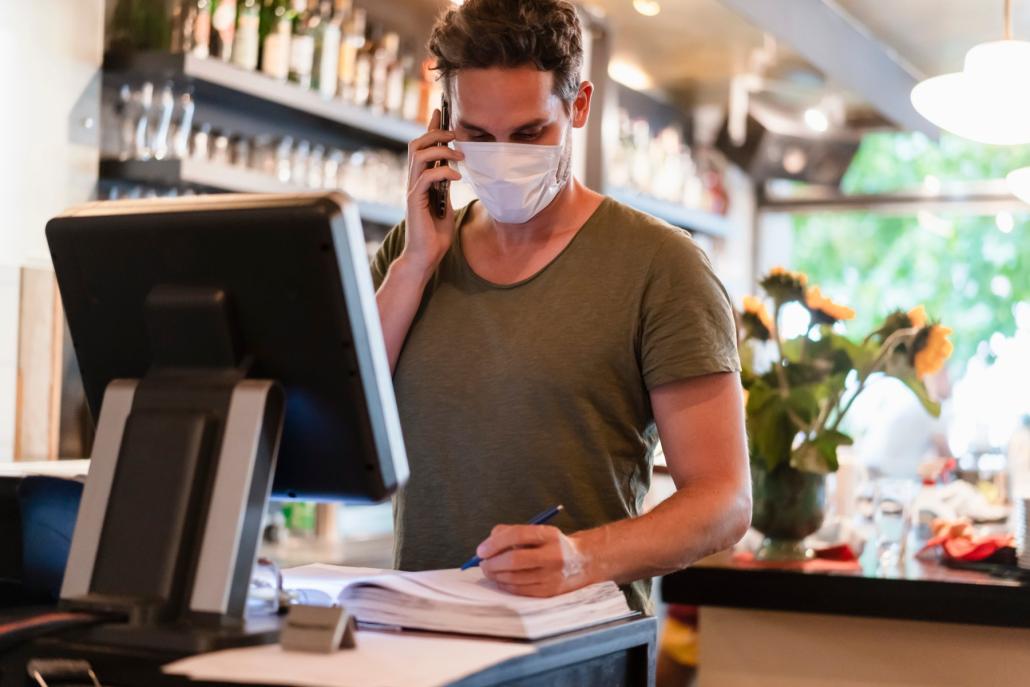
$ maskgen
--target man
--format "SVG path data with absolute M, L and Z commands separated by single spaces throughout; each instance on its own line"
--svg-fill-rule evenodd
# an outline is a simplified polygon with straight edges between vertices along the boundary
M 570 173 L 571 129 L 586 125 L 593 85 L 581 80 L 581 29 L 574 7 L 564 0 L 469 0 L 440 18 L 429 42 L 451 109 L 451 130 L 440 130 L 440 112 L 434 113 L 428 133 L 410 143 L 406 221 L 392 231 L 373 263 L 373 276 L 412 471 L 409 483 L 396 502 L 397 564 L 400 569 L 453 568 L 474 554 L 483 558 L 482 571 L 502 588 L 518 594 L 548 597 L 607 579 L 623 585 L 634 608 L 649 610 L 649 577 L 674 571 L 738 541 L 750 522 L 750 489 L 732 309 L 706 258 L 686 233 L 587 189 Z M 650 480 L 648 427 L 655 421 L 678 492 L 645 516 L 638 511 Z M 480 199 L 439 219 L 431 213 L 428 193 L 432 183 L 465 178 Z M 557 503 L 566 508 L 553 525 L 518 525 Z

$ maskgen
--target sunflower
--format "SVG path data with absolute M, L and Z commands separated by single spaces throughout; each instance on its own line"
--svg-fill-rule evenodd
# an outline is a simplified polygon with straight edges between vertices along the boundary
M 908 312 L 907 315 L 910 327 L 922 328 L 926 326 L 927 320 L 927 314 L 924 305 L 920 305 Z
M 923 378 L 940 370 L 953 352 L 953 345 L 947 337 L 951 334 L 952 329 L 935 324 L 922 328 L 916 335 L 912 344 L 911 362 L 919 379 Z
M 743 308 L 742 319 L 745 331 L 748 336 L 760 341 L 767 341 L 771 337 L 774 327 L 772 320 L 763 302 L 758 298 L 751 296 L 745 296 L 743 300 Z
M 874 334 L 881 343 L 898 330 L 915 328 L 920 329 L 926 326 L 928 318 L 925 308 L 922 304 L 906 312 L 900 309 L 892 312 L 886 317 L 884 323 Z
M 812 286 L 805 291 L 805 304 L 816 322 L 830 325 L 842 320 L 852 320 L 855 316 L 855 311 L 848 307 L 836 303 L 823 295 L 818 287 Z
M 788 270 L 782 267 L 773 267 L 760 283 L 763 289 L 778 303 L 783 303 L 803 300 L 805 288 L 808 282 L 808 277 L 804 273 Z

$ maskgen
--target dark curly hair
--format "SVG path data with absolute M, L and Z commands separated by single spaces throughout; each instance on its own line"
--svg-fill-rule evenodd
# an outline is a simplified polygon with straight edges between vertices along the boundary
M 436 59 L 436 69 L 447 85 L 456 71 L 465 68 L 516 67 L 531 65 L 541 71 L 551 71 L 554 75 L 554 93 L 566 103 L 571 103 L 578 93 L 583 57 L 581 25 L 575 7 L 568 0 L 467 0 L 462 6 L 448 10 L 436 22 L 428 43 L 428 50 Z

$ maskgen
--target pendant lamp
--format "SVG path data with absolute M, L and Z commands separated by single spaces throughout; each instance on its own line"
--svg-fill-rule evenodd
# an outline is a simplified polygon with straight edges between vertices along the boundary
M 911 102 L 918 112 L 936 126 L 960 137 L 987 144 L 1014 145 L 1030 143 L 1030 90 L 1027 86 L 1027 78 L 1030 73 L 1030 42 L 1013 40 L 1011 29 L 1011 0 L 1004 0 L 1004 39 L 975 45 L 966 55 L 963 71 L 929 78 L 916 85 L 911 94 Z

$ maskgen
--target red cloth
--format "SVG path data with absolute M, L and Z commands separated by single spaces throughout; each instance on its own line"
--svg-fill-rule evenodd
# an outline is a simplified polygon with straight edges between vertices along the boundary
M 799 570 L 803 572 L 861 572 L 862 568 L 855 554 L 847 544 L 842 544 L 815 550 L 815 558 L 803 561 L 756 561 L 753 553 L 745 551 L 734 552 L 732 559 L 737 566 L 746 568 L 767 569 Z
M 1013 545 L 1013 536 L 1008 534 L 983 536 L 974 538 L 966 537 L 950 537 L 947 533 L 931 538 L 917 554 L 921 556 L 939 547 L 946 557 L 956 561 L 973 562 L 982 561 L 989 558 L 1002 549 Z

